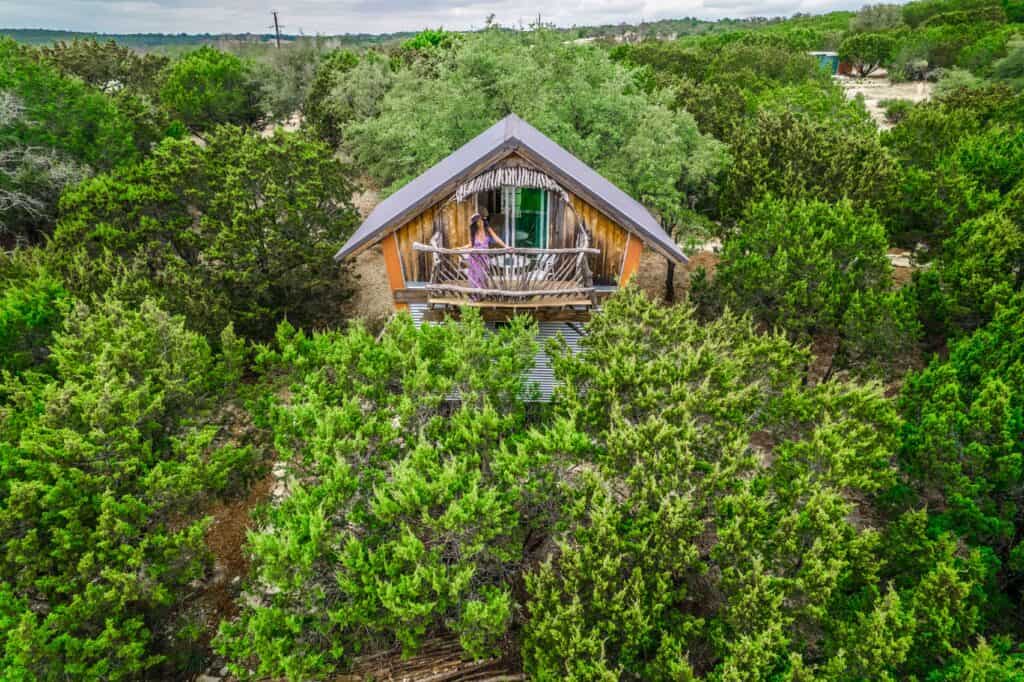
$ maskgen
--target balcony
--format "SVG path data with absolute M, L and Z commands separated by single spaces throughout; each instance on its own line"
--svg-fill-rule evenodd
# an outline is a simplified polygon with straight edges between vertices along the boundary
M 595 292 L 588 256 L 600 252 L 583 244 L 570 248 L 547 249 L 537 248 L 451 249 L 432 244 L 414 243 L 413 249 L 431 254 L 430 280 L 425 284 L 429 303 L 437 305 L 501 308 L 555 308 L 593 305 Z

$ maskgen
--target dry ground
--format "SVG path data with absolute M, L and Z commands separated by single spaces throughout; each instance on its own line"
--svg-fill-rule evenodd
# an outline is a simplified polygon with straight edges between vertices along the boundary
M 884 112 L 878 104 L 882 101 L 888 99 L 898 99 L 911 101 L 916 103 L 929 99 L 933 83 L 921 82 L 893 83 L 886 79 L 878 78 L 860 78 L 838 77 L 837 79 L 844 90 L 847 97 L 852 99 L 858 95 L 863 95 L 867 110 L 880 128 L 887 129 L 891 127 L 885 117 Z

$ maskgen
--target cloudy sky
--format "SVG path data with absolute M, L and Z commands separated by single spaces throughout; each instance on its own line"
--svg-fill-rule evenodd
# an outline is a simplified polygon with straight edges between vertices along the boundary
M 45 28 L 115 33 L 138 32 L 191 33 L 264 32 L 270 22 L 270 9 L 278 9 L 286 33 L 325 34 L 394 32 L 440 26 L 451 29 L 479 28 L 491 12 L 502 25 L 528 23 L 540 12 L 544 21 L 563 26 L 627 22 L 689 16 L 708 18 L 788 15 L 798 12 L 817 13 L 834 9 L 855 9 L 867 0 L 570 0 L 563 2 L 524 0 L 223 0 L 214 3 L 199 0 L 0 0 L 0 26 L 11 28 Z

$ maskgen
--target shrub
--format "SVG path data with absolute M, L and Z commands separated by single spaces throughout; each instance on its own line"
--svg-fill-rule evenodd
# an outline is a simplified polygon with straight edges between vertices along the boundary
M 884 215 L 889 208 L 892 187 L 897 177 L 897 165 L 878 142 L 876 132 L 867 128 L 850 130 L 825 122 L 817 122 L 788 111 L 762 112 L 737 135 L 733 151 L 733 163 L 723 180 L 719 200 L 721 217 L 728 223 L 736 222 L 748 204 L 769 194 L 781 198 L 813 197 L 828 200 L 850 199 L 859 207 L 873 207 Z
M 267 139 L 237 128 L 225 127 L 214 130 L 203 147 L 186 140 L 166 140 L 143 163 L 86 181 L 62 198 L 63 215 L 53 239 L 53 261 L 76 295 L 102 293 L 126 272 L 137 281 L 134 296 L 160 296 L 172 312 L 186 314 L 192 325 L 212 338 L 231 320 L 245 336 L 269 337 L 281 317 L 288 315 L 301 324 L 311 324 L 321 315 L 337 314 L 336 305 L 348 295 L 332 255 L 353 229 L 358 217 L 351 203 L 353 189 L 344 167 L 325 145 L 299 135 L 279 132 Z M 117 257 L 107 268 L 94 265 L 110 256 Z
M 152 95 L 159 89 L 161 72 L 170 61 L 167 57 L 153 53 L 141 53 L 128 47 L 118 44 L 115 40 L 99 41 L 94 38 L 86 39 L 75 39 L 70 42 L 60 41 L 40 49 L 44 57 L 67 75 L 79 77 L 86 83 L 101 90 L 115 91 L 123 88 Z
M 134 159 L 136 155 L 134 124 L 111 98 L 75 79 L 64 76 L 51 64 L 38 60 L 35 55 L 8 38 L 0 38 L 0 231 L 34 242 L 51 230 L 58 198 L 63 189 L 89 175 L 91 170 L 105 170 Z
M 208 46 L 204 46 L 178 59 L 169 66 L 160 90 L 160 100 L 164 106 L 190 128 L 204 133 L 219 124 L 253 125 L 260 117 L 258 85 L 253 77 L 252 66 L 238 57 Z
M 900 5 L 893 4 L 864 5 L 850 21 L 849 27 L 851 32 L 858 33 L 865 33 L 885 31 L 903 27 L 902 9 Z
M 581 354 L 555 353 L 556 374 L 564 383 L 557 396 L 555 439 L 568 445 L 580 439 L 564 432 L 572 426 L 586 437 L 570 449 L 573 476 L 564 478 L 566 527 L 556 535 L 559 549 L 526 578 L 530 601 L 522 654 L 527 674 L 536 679 L 770 679 L 796 666 L 812 668 L 836 649 L 837 605 L 877 579 L 869 558 L 878 539 L 873 531 L 855 529 L 848 520 L 856 505 L 844 499 L 842 490 L 878 491 L 893 480 L 889 458 L 896 426 L 891 406 L 872 390 L 834 384 L 809 390 L 802 380 L 807 354 L 778 335 L 758 333 L 750 321 L 728 314 L 705 325 L 686 307 L 657 307 L 632 289 L 611 298 L 590 325 Z M 896 653 L 872 671 L 899 665 Z M 830 447 L 841 438 L 850 449 Z M 907 617 L 898 626 L 912 631 Z M 844 647 L 857 638 L 842 637 Z
M 887 99 L 879 101 L 879 106 L 884 110 L 887 121 L 892 124 L 896 124 L 905 119 L 915 105 L 914 101 L 899 99 Z
M 494 653 L 511 622 L 515 603 L 509 578 L 521 570 L 528 531 L 546 521 L 542 511 L 551 503 L 545 451 L 552 446 L 524 433 L 523 372 L 533 363 L 533 331 L 523 316 L 491 335 L 478 315 L 466 310 L 461 321 L 416 328 L 408 315 L 392 321 L 377 341 L 362 327 L 307 337 L 284 324 L 278 331 L 276 350 L 263 352 L 264 363 L 292 373 L 291 399 L 270 409 L 270 422 L 291 483 L 288 496 L 269 511 L 267 528 L 251 537 L 254 578 L 240 618 L 223 626 L 216 647 L 233 661 L 232 671 L 305 679 L 329 672 L 367 649 L 401 644 L 405 653 L 415 652 L 425 637 L 448 630 L 458 635 L 466 655 L 477 659 Z M 458 406 L 445 403 L 454 393 L 462 399 Z
M 309 90 L 302 108 L 305 118 L 305 123 L 313 127 L 316 132 L 327 141 L 336 144 L 340 141 L 340 121 L 334 120 L 326 109 L 326 100 L 333 89 L 341 83 L 345 75 L 360 63 L 360 56 L 349 50 L 337 49 L 326 53 L 317 63 Z
M 908 377 L 899 404 L 906 421 L 899 459 L 910 480 L 921 494 L 935 500 L 932 523 L 935 527 L 952 529 L 974 546 L 989 548 L 995 555 L 1000 576 L 993 586 L 1018 579 L 1024 568 L 1020 544 L 1022 488 L 1021 464 L 1024 454 L 1020 437 L 1022 410 L 1024 406 L 1024 321 L 1024 296 L 1018 293 L 997 310 L 994 320 L 951 347 L 948 360 L 935 359 L 924 371 Z
M 911 351 L 916 334 L 912 313 L 900 299 L 891 295 L 891 268 L 886 257 L 887 242 L 884 227 L 870 211 L 857 211 L 849 200 L 833 204 L 807 200 L 780 200 L 767 198 L 753 205 L 725 240 L 714 283 L 719 301 L 738 310 L 750 312 L 758 322 L 785 330 L 792 338 L 806 341 L 817 335 L 840 335 L 840 356 L 868 371 L 873 363 L 872 357 L 885 364 L 896 361 Z M 880 319 L 890 320 L 884 337 L 874 329 Z
M 21 251 L 8 255 L 0 255 L 0 314 L 0 372 L 7 371 L 17 373 L 40 366 L 47 360 L 53 332 L 62 322 L 65 308 L 69 297 L 62 283 L 51 274 L 33 257 L 31 252 Z
M 0 424 L 0 618 L 0 675 L 5 679 L 62 680 L 107 680 L 143 678 L 182 642 L 170 643 L 178 624 L 176 610 L 185 600 L 189 583 L 203 576 L 210 563 L 203 536 L 208 523 L 195 512 L 209 499 L 237 488 L 252 474 L 257 450 L 229 438 L 213 409 L 226 399 L 244 358 L 229 328 L 223 339 L 226 356 L 216 357 L 205 340 L 148 300 L 135 309 L 110 301 L 73 307 L 50 346 L 54 376 L 29 372 L 0 380 L 0 400 L 5 414 Z

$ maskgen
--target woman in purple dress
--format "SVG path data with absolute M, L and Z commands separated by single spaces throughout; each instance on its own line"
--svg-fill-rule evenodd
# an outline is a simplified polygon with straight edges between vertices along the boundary
M 479 213 L 475 213 L 470 220 L 470 243 L 461 248 L 488 249 L 492 242 L 497 244 L 502 248 L 507 248 L 506 244 L 497 236 L 486 219 L 481 217 Z M 487 267 L 488 255 L 481 253 L 473 253 L 468 256 L 468 278 L 471 287 L 479 289 L 487 288 Z

